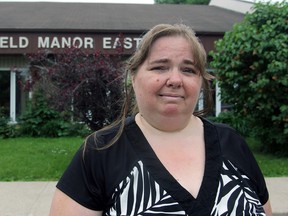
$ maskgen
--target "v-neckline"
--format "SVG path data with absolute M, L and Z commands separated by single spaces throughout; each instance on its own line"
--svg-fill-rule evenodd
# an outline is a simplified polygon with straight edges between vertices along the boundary
M 192 209 L 199 208 L 203 203 L 203 207 L 207 208 L 207 201 L 210 200 L 211 208 L 215 198 L 218 186 L 221 166 L 220 149 L 216 131 L 212 124 L 211 124 L 204 119 L 200 118 L 202 120 L 204 129 L 205 151 L 205 164 L 204 173 L 202 181 L 197 197 L 193 197 L 169 172 L 161 162 L 152 148 L 145 137 L 141 130 L 134 120 L 128 127 L 127 134 L 135 151 L 140 159 L 146 167 L 150 174 L 159 185 L 165 190 L 179 203 L 187 206 L 190 210 Z

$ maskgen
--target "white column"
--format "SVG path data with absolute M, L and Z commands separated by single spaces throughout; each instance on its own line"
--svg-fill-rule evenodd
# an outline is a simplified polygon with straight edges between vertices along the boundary
M 33 96 L 33 92 L 30 88 L 29 91 L 28 96 L 29 100 L 32 100 Z M 26 75 L 25 78 L 25 82 L 28 82 L 26 81 L 31 80 L 31 76 L 29 75 Z M 26 73 L 28 74 L 28 72 Z
M 12 71 L 10 71 L 10 122 L 12 123 L 16 123 L 16 72 Z
M 204 96 L 203 91 L 201 91 L 200 94 L 198 102 L 198 110 L 203 110 L 204 106 L 204 99 L 203 96 L 204 98 L 203 94 Z
M 218 84 L 218 82 L 216 79 L 215 92 L 215 114 L 216 118 L 221 112 L 221 90 Z

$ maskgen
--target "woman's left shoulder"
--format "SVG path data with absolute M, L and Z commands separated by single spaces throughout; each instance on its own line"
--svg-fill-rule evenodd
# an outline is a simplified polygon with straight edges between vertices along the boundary
M 202 121 L 204 125 L 204 128 L 209 128 L 214 130 L 217 134 L 219 138 L 224 139 L 229 137 L 229 139 L 235 139 L 242 142 L 245 142 L 245 138 L 235 129 L 229 125 L 224 123 L 220 123 L 211 121 L 209 119 L 205 118 L 201 118 Z
M 205 136 L 208 136 L 213 137 L 214 141 L 218 143 L 221 151 L 222 155 L 234 158 L 236 157 L 236 158 L 240 157 L 244 155 L 251 155 L 251 152 L 247 143 L 244 137 L 236 130 L 232 127 L 226 124 L 214 122 L 204 118 L 202 118 L 202 119 L 206 133 Z

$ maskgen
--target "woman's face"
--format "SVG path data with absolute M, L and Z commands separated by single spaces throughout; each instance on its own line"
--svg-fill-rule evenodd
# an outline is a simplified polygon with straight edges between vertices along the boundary
M 148 115 L 153 117 L 162 116 L 173 116 L 184 115 L 191 116 L 197 103 L 202 83 L 202 78 L 198 69 L 196 68 L 191 46 L 186 38 L 179 36 L 166 36 L 158 39 L 154 42 L 146 59 L 135 74 L 132 79 L 138 107 L 140 113 L 144 116 Z

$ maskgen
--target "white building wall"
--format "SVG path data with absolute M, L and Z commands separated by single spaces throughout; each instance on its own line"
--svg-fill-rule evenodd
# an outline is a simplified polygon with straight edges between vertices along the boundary
M 247 12 L 252 12 L 252 9 L 253 3 L 245 1 L 237 0 L 211 0 L 209 4 L 209 5 L 214 6 L 220 7 L 225 9 L 241 13 L 245 14 Z

